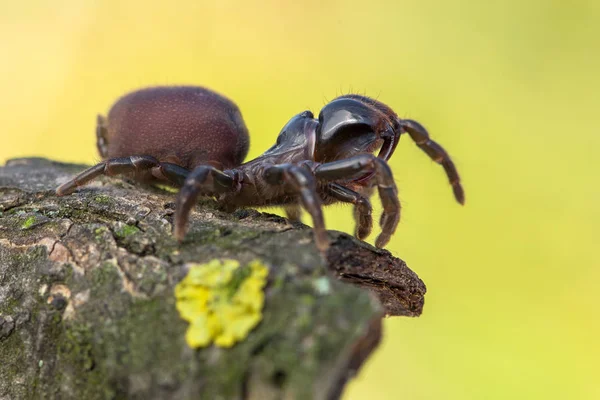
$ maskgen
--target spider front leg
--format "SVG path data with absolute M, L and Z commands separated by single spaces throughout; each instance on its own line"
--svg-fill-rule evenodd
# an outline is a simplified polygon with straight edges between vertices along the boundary
M 370 201 L 364 196 L 341 185 L 334 183 L 330 183 L 327 187 L 327 193 L 337 200 L 348 203 L 354 204 L 354 212 L 356 224 L 355 236 L 360 239 L 363 240 L 368 237 L 372 229 L 372 207 Z
M 303 206 L 307 212 L 311 215 L 313 222 L 313 231 L 317 248 L 323 253 L 328 249 L 329 243 L 326 232 L 320 198 L 316 191 L 317 187 L 315 178 L 311 172 L 304 168 L 289 164 L 283 164 L 267 168 L 264 173 L 264 177 L 266 182 L 272 185 L 285 185 L 289 190 L 298 195 Z
M 388 243 L 392 235 L 395 231 L 400 218 L 400 212 L 401 208 L 398 198 L 397 190 L 391 170 L 385 161 L 371 154 L 363 154 L 343 160 L 335 161 L 319 165 L 314 170 L 316 178 L 331 181 L 348 180 L 350 181 L 362 178 L 366 173 L 374 175 L 369 179 L 373 179 L 377 186 L 383 209 L 380 221 L 380 225 L 382 230 L 375 243 L 377 247 L 382 248 Z
M 176 203 L 176 209 L 174 219 L 174 235 L 178 241 L 182 241 L 185 235 L 190 212 L 200 195 L 207 196 L 215 196 L 224 193 L 238 191 L 240 186 L 238 176 L 232 171 L 223 172 L 210 165 L 202 165 L 197 167 L 189 174 L 182 187 L 178 195 Z
M 84 171 L 65 183 L 59 186 L 56 190 L 56 194 L 59 196 L 67 195 L 75 191 L 77 187 L 83 186 L 99 176 L 103 175 L 110 176 L 133 173 L 138 175 L 149 174 L 160 180 L 166 181 L 176 186 L 181 186 L 189 171 L 177 165 L 169 163 L 162 163 L 152 156 L 132 156 L 128 157 L 124 157 L 108 159 Z
M 454 195 L 457 201 L 461 204 L 465 204 L 465 198 L 464 191 L 460 182 L 460 178 L 456 168 L 448 153 L 436 142 L 430 139 L 428 132 L 421 124 L 413 120 L 406 119 L 398 121 L 403 130 L 408 133 L 414 142 L 434 161 L 442 165 L 453 188 Z

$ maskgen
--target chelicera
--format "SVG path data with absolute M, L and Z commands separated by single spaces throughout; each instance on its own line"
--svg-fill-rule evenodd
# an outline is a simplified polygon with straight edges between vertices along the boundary
M 66 195 L 101 175 L 128 174 L 143 182 L 167 184 L 181 188 L 177 198 L 174 222 L 174 236 L 183 240 L 189 215 L 199 196 L 212 196 L 229 209 L 246 206 L 284 206 L 289 217 L 294 220 L 299 218 L 302 206 L 312 218 L 316 246 L 323 251 L 329 246 L 321 206 L 339 202 L 353 204 L 356 223 L 355 236 L 364 240 L 372 231 L 372 209 L 369 198 L 376 187 L 383 206 L 380 222 L 381 232 L 375 242 L 377 247 L 384 247 L 396 229 L 400 216 L 400 204 L 392 172 L 387 162 L 394 152 L 401 135 L 408 134 L 425 153 L 444 168 L 458 202 L 464 204 L 464 194 L 456 168 L 446 151 L 429 137 L 427 130 L 415 120 L 399 118 L 390 107 L 369 97 L 351 94 L 335 98 L 322 109 L 316 119 L 310 110 L 297 114 L 282 129 L 275 144 L 256 159 L 243 163 L 249 144 L 248 130 L 236 105 L 221 95 L 202 87 L 178 86 L 146 88 L 127 94 L 114 104 L 106 118 L 98 116 L 97 145 L 103 161 L 79 174 L 55 190 L 58 195 Z

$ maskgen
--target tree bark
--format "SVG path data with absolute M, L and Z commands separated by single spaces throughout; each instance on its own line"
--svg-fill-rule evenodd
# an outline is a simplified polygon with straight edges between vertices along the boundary
M 330 231 L 331 247 L 325 260 L 315 248 L 310 228 L 274 215 L 243 208 L 231 213 L 220 211 L 214 201 L 202 201 L 191 215 L 190 232 L 181 245 L 170 236 L 175 194 L 161 189 L 136 185 L 114 178 L 101 178 L 70 196 L 57 197 L 52 190 L 84 167 L 39 159 L 15 159 L 0 168 L 0 399 L 292 399 L 338 399 L 347 380 L 354 375 L 380 341 L 382 316 L 418 316 L 422 310 L 425 285 L 401 260 L 343 233 Z M 184 338 L 187 325 L 175 309 L 174 286 L 185 276 L 187 263 L 199 263 L 221 258 L 237 259 L 242 263 L 259 258 L 270 267 L 262 321 L 246 338 L 231 348 L 210 347 L 198 350 L 189 349 Z

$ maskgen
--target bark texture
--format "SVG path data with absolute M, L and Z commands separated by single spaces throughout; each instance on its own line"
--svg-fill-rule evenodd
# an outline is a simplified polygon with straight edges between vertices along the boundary
M 246 209 L 229 213 L 219 210 L 213 201 L 202 202 L 193 213 L 189 234 L 181 245 L 170 236 L 175 194 L 155 188 L 143 187 L 117 179 L 103 178 L 73 194 L 59 199 L 52 190 L 84 167 L 39 159 L 15 159 L 0 168 L 0 399 L 320 399 L 338 399 L 345 385 L 380 341 L 382 316 L 418 316 L 422 311 L 425 285 L 403 261 L 343 233 L 329 231 L 332 246 L 325 261 L 313 246 L 311 229 L 277 216 Z M 186 263 L 209 261 L 216 258 L 234 258 L 243 263 L 258 258 L 270 266 L 263 319 L 247 338 L 230 349 L 211 347 L 195 351 L 188 347 L 184 339 L 187 323 L 180 318 L 175 308 L 174 286 L 186 275 Z

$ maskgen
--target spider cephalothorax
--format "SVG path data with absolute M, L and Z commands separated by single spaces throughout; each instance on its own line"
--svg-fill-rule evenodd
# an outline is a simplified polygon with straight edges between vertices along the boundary
M 296 219 L 300 214 L 300 205 L 312 216 L 316 245 L 323 252 L 328 245 L 321 206 L 339 202 L 351 203 L 355 205 L 356 237 L 365 239 L 372 230 L 372 209 L 368 198 L 376 187 L 382 202 L 381 231 L 375 242 L 378 247 L 385 246 L 396 229 L 400 215 L 400 205 L 394 180 L 387 162 L 392 155 L 402 134 L 407 133 L 429 157 L 443 166 L 458 202 L 464 204 L 464 194 L 456 168 L 445 150 L 430 138 L 424 127 L 416 121 L 400 118 L 385 104 L 365 96 L 345 95 L 334 99 L 321 110 L 317 120 L 309 110 L 296 115 L 282 129 L 275 144 L 256 159 L 242 163 L 248 148 L 248 133 L 238 108 L 229 100 L 205 88 L 188 86 L 174 87 L 154 87 L 133 92 L 121 98 L 111 109 L 107 119 L 99 116 L 97 132 L 98 148 L 104 160 L 57 188 L 57 195 L 68 194 L 100 175 L 133 174 L 135 178 L 146 182 L 171 184 L 180 188 L 174 222 L 174 234 L 180 240 L 184 237 L 189 213 L 199 196 L 210 196 L 230 207 L 283 205 L 290 217 Z

